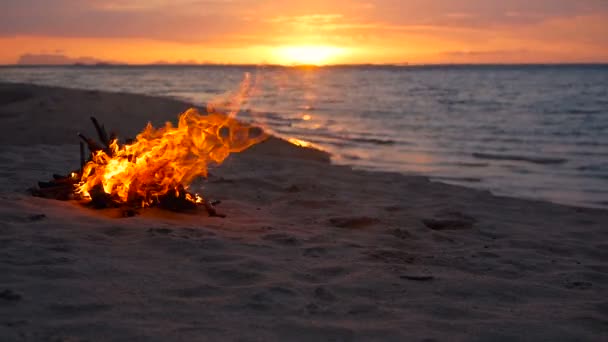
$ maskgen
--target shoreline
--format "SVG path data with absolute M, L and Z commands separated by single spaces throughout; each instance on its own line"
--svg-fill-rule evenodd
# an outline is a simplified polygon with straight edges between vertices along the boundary
M 192 189 L 222 202 L 218 207 L 228 218 L 208 218 L 204 213 L 179 214 L 150 208 L 131 218 L 116 218 L 111 210 L 94 210 L 66 202 L 31 197 L 23 191 L 37 182 L 78 165 L 77 131 L 94 136 L 88 117 L 92 114 L 123 137 L 133 136 L 150 120 L 156 125 L 173 119 L 189 105 L 176 100 L 139 95 L 29 85 L 0 83 L 0 254 L 0 339 L 5 340 L 255 340 L 370 340 L 399 341 L 415 339 L 450 340 L 600 340 L 608 323 L 608 301 L 602 297 L 608 290 L 608 210 L 577 207 L 495 195 L 483 191 L 391 172 L 363 171 L 329 163 L 327 154 L 273 138 L 229 157 L 207 180 L 194 182 Z

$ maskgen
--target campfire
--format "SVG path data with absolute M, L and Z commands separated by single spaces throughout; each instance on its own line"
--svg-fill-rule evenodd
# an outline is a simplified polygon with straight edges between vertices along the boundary
M 208 166 L 221 164 L 232 152 L 240 152 L 257 143 L 266 139 L 267 135 L 259 128 L 236 120 L 233 116 L 217 112 L 210 107 L 207 114 L 202 114 L 192 108 L 180 114 L 177 126 L 167 122 L 163 127 L 155 128 L 149 123 L 135 139 L 130 139 L 121 144 L 115 134 L 108 135 L 104 126 L 91 116 L 100 142 L 80 134 L 81 167 L 65 176 L 55 174 L 49 182 L 39 182 L 38 187 L 32 189 L 33 195 L 61 200 L 78 200 L 95 208 L 121 207 L 124 215 L 133 216 L 139 208 L 158 207 L 175 211 L 193 210 L 201 206 L 205 208 L 210 216 L 222 216 L 214 209 L 214 204 L 203 196 L 189 191 L 188 186 L 198 177 L 208 177 Z M 85 155 L 85 146 L 89 149 L 88 159 Z

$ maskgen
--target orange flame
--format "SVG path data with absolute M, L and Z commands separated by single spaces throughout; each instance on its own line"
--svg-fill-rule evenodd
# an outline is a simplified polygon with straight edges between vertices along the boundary
M 177 192 L 186 188 L 197 177 L 206 177 L 208 173 L 208 165 L 213 164 L 219 165 L 233 152 L 240 152 L 268 137 L 260 128 L 237 121 L 234 117 L 240 104 L 246 96 L 247 86 L 242 86 L 233 103 L 229 104 L 229 115 L 216 112 L 213 106 L 208 106 L 208 115 L 201 115 L 194 107 L 179 115 L 178 125 L 174 127 L 169 121 L 163 127 L 156 129 L 149 123 L 132 144 L 120 146 L 116 140 L 112 141 L 108 150 L 97 151 L 83 169 L 80 182 L 76 191 L 84 199 L 90 200 L 93 188 L 101 186 L 104 192 L 119 202 L 141 201 L 143 207 L 151 205 L 161 196 L 171 191 Z M 202 200 L 196 194 L 196 198 L 187 197 L 192 203 Z

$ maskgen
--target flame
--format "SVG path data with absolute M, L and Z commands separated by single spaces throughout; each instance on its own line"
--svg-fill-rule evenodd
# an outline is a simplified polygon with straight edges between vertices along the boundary
M 244 79 L 241 83 L 237 92 L 227 97 L 229 98 L 219 97 L 213 99 L 207 103 L 207 112 L 212 113 L 217 112 L 217 108 L 222 108 L 222 111 L 227 113 L 230 118 L 234 118 L 242 106 L 255 90 L 256 87 L 251 85 L 251 76 L 248 72 L 244 74 Z
M 207 115 L 201 115 L 194 107 L 180 114 L 177 127 L 168 122 L 163 127 L 155 128 L 149 123 L 132 144 L 119 146 L 117 139 L 112 140 L 108 149 L 96 151 L 90 160 L 83 168 L 80 182 L 77 186 L 76 193 L 86 200 L 91 200 L 91 192 L 100 187 L 115 201 L 122 203 L 131 203 L 138 202 L 142 207 L 149 206 L 157 202 L 159 197 L 171 192 L 178 196 L 196 177 L 207 177 L 209 164 L 220 165 L 232 152 L 240 152 L 268 137 L 260 128 L 238 121 L 233 117 L 238 110 L 235 105 L 229 104 L 229 115 L 216 112 L 213 106 L 209 106 Z M 202 196 L 186 193 L 186 199 L 194 203 L 202 203 Z M 239 104 L 245 97 L 242 88 L 236 100 Z

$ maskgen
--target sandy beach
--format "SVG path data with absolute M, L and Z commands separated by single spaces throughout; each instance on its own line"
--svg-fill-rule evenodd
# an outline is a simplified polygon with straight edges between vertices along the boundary
M 176 100 L 144 96 L 4 83 L 0 85 L 0 341 L 460 341 L 601 341 L 608 337 L 608 211 L 496 196 L 486 192 L 431 181 L 421 176 L 361 171 L 331 164 L 327 153 L 295 146 L 274 137 L 241 153 L 231 155 L 206 181 L 195 182 L 192 189 L 221 202 L 218 208 L 227 218 L 208 217 L 205 213 L 185 215 L 151 208 L 132 218 L 119 218 L 115 210 L 93 210 L 74 203 L 32 197 L 26 190 L 37 182 L 79 167 L 78 131 L 94 136 L 88 117 L 92 114 L 122 137 L 132 137 L 150 121 L 158 126 L 191 106 Z

